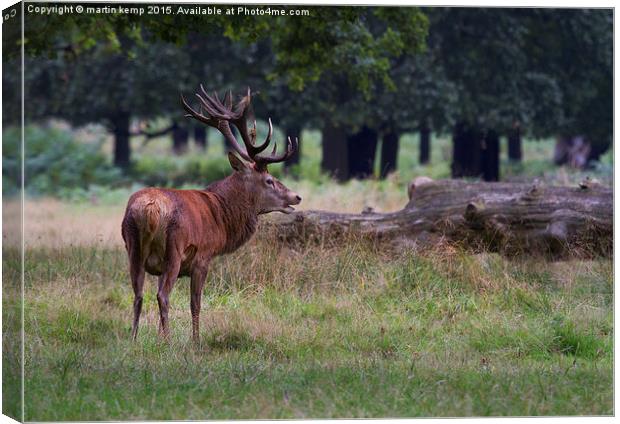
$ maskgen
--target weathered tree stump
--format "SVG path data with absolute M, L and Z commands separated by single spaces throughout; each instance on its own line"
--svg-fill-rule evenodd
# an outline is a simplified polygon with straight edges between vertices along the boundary
M 524 255 L 542 255 L 548 257 L 574 257 L 611 256 L 613 243 L 613 193 L 611 189 L 586 181 L 577 187 L 553 187 L 540 184 L 466 182 L 457 180 L 434 181 L 423 177 L 413 181 L 409 188 L 410 201 L 402 210 L 390 213 L 377 213 L 347 214 L 322 211 L 307 211 L 294 213 L 277 220 L 275 230 L 282 241 L 289 243 L 341 243 L 348 237 L 362 238 L 395 246 L 424 246 L 438 242 L 449 242 L 477 251 L 493 251 L 509 256 Z

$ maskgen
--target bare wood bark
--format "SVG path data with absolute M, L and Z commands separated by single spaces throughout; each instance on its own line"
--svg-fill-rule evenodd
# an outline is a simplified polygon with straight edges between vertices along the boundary
M 555 257 L 570 256 L 585 257 L 595 255 L 611 256 L 613 243 L 613 190 L 596 184 L 584 184 L 580 187 L 548 187 L 541 185 L 506 183 L 472 183 L 456 180 L 432 181 L 422 178 L 419 184 L 410 184 L 410 201 L 402 210 L 391 213 L 377 213 L 347 214 L 318 211 L 298 212 L 277 220 L 276 230 L 281 240 L 291 243 L 308 242 L 337 243 L 350 236 L 365 238 L 398 246 L 423 246 L 441 241 L 453 243 L 476 250 L 496 251 L 506 255 L 532 254 Z

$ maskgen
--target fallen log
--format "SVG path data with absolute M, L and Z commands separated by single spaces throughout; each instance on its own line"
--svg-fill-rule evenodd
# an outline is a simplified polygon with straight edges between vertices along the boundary
M 478 251 L 492 251 L 511 256 L 523 254 L 540 255 L 555 257 L 571 256 L 584 257 L 613 255 L 613 190 L 587 180 L 577 187 L 553 187 L 540 184 L 467 182 L 460 180 L 433 181 L 427 178 L 420 178 L 409 184 L 409 203 L 400 211 L 389 213 L 374 213 L 371 209 L 359 214 L 350 214 L 315 211 L 297 212 L 277 220 L 275 230 L 281 240 L 287 243 L 339 243 L 348 237 L 359 237 L 400 247 L 426 246 L 441 241 L 453 243 Z

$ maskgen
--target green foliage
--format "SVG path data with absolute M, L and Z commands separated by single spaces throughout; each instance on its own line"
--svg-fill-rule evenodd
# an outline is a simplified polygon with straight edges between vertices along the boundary
M 538 137 L 547 137 L 557 135 L 586 135 L 599 153 L 605 151 L 611 141 L 612 28 L 613 12 L 609 9 L 536 9 L 430 8 L 424 10 L 431 20 L 428 55 L 446 72 L 437 74 L 438 79 L 445 78 L 455 86 L 458 102 L 446 105 L 445 114 L 506 133 L 517 120 L 526 134 Z
M 179 92 L 190 94 L 202 81 L 211 89 L 251 87 L 262 94 L 255 99 L 259 117 L 268 115 L 287 128 L 321 127 L 328 121 L 346 127 L 350 133 L 365 125 L 402 132 L 413 131 L 426 121 L 436 131 L 446 133 L 459 118 L 504 133 L 518 120 L 527 135 L 584 134 L 594 143 L 596 154 L 604 152 L 611 140 L 611 53 L 612 16 L 609 10 L 376 7 L 306 7 L 310 16 L 200 16 L 177 14 L 140 17 L 109 13 L 92 25 L 93 15 L 29 16 L 27 29 L 27 114 L 31 120 L 59 115 L 77 124 L 98 121 L 113 127 L 117 112 L 148 119 L 166 116 L 179 121 L 183 112 L 177 103 Z M 284 11 L 298 10 L 298 6 L 281 6 Z M 4 84 L 16 83 L 7 76 Z M 270 6 L 252 6 L 263 11 Z M 52 24 L 62 17 L 62 25 Z
M 136 54 L 127 50 L 127 46 L 151 44 L 153 39 L 179 46 L 191 39 L 195 33 L 212 36 L 218 32 L 238 44 L 252 45 L 269 38 L 276 65 L 269 73 L 276 78 L 283 78 L 291 89 L 299 91 L 308 83 L 317 81 L 325 71 L 334 70 L 349 72 L 353 85 L 366 92 L 373 80 L 389 80 L 386 60 L 408 51 L 423 49 L 428 24 L 426 18 L 417 8 L 319 7 L 305 7 L 310 13 L 306 16 L 295 18 L 285 17 L 275 18 L 269 15 L 201 16 L 201 20 L 191 15 L 175 14 L 139 17 L 119 14 L 105 14 L 101 19 L 86 15 L 62 16 L 62 25 L 52 25 L 53 21 L 61 17 L 52 16 L 31 16 L 26 29 L 26 51 L 29 55 L 55 57 L 60 53 L 55 46 L 57 42 L 68 42 L 71 54 L 80 56 L 102 43 L 112 56 Z M 255 9 L 273 9 L 273 6 L 255 5 Z M 281 7 L 287 12 L 298 7 Z M 379 20 L 380 26 L 372 24 L 371 20 Z M 92 25 L 92 19 L 97 19 L 97 25 Z M 169 32 L 172 26 L 177 32 Z
M 554 342 L 552 349 L 559 351 L 563 354 L 578 357 L 591 358 L 595 358 L 607 352 L 609 346 L 591 331 L 577 328 L 573 322 L 566 322 L 561 317 L 553 321 Z
M 155 139 L 138 152 L 127 176 L 123 176 L 111 167 L 101 151 L 99 143 L 89 143 L 75 139 L 71 132 L 50 127 L 29 126 L 26 137 L 45 151 L 26 161 L 31 172 L 36 171 L 35 185 L 29 186 L 33 181 L 33 174 L 27 174 L 27 191 L 32 194 L 47 194 L 79 202 L 90 201 L 93 197 L 106 204 L 124 202 L 131 192 L 145 186 L 201 188 L 230 174 L 231 169 L 222 147 L 222 142 L 211 133 L 208 151 L 192 150 L 186 155 L 174 156 L 165 154 L 170 142 L 168 136 Z M 431 163 L 424 165 L 418 163 L 419 134 L 406 134 L 401 137 L 397 172 L 387 181 L 356 182 L 340 187 L 321 170 L 321 139 L 319 131 L 304 131 L 302 135 L 302 155 L 300 163 L 292 170 L 297 180 L 285 182 L 290 185 L 303 183 L 304 189 L 315 195 L 331 190 L 350 190 L 374 188 L 381 197 L 374 202 L 386 201 L 391 205 L 388 199 L 404 197 L 408 183 L 417 176 L 428 176 L 434 179 L 450 178 L 451 139 L 433 136 Z M 535 141 L 526 139 L 523 143 L 524 161 L 518 164 L 508 161 L 505 143 L 501 151 L 503 178 L 508 181 L 521 181 L 539 178 L 550 184 L 575 185 L 588 176 L 606 185 L 612 184 L 613 172 L 613 152 L 609 152 L 591 169 L 580 171 L 568 168 L 556 168 L 551 165 L 554 139 Z M 20 176 L 18 155 L 20 142 L 18 129 L 12 128 L 4 131 L 4 194 L 15 194 Z M 270 172 L 278 178 L 283 177 L 283 166 L 278 164 L 270 166 Z M 379 174 L 379 160 L 375 164 L 375 175 Z M 280 130 L 276 129 L 275 139 L 281 139 Z M 259 122 L 259 133 L 263 133 L 264 124 Z M 371 206 L 382 208 L 385 204 L 376 203 Z M 51 161 L 55 162 L 52 167 L 45 164 Z M 34 155 L 35 150 L 30 149 L 29 154 Z M 330 208 L 326 203 L 322 208 Z
M 62 194 L 64 190 L 85 189 L 94 184 L 103 185 L 110 185 L 120 180 L 120 173 L 110 165 L 108 160 L 100 150 L 101 142 L 93 144 L 87 144 L 78 142 L 70 131 L 51 127 L 27 126 L 24 133 L 24 141 L 25 155 L 24 159 L 25 189 L 30 194 L 50 194 L 55 195 Z M 21 173 L 21 132 L 16 127 L 3 130 L 3 193 L 8 194 L 14 194 L 20 189 Z
M 227 34 L 238 40 L 253 42 L 266 34 L 270 35 L 272 50 L 275 54 L 275 66 L 272 77 L 279 77 L 285 80 L 289 88 L 295 91 L 301 91 L 310 83 L 319 81 L 325 72 L 332 71 L 343 72 L 354 87 L 369 97 L 371 86 L 377 82 L 390 81 L 388 72 L 390 58 L 399 56 L 406 52 L 418 51 L 423 48 L 428 24 L 424 15 L 416 8 L 401 9 L 378 7 L 310 7 L 310 16 L 294 19 L 271 19 L 235 28 L 227 27 Z
M 299 128 L 331 115 L 331 106 L 339 100 L 332 94 L 334 82 L 330 75 L 338 73 L 359 104 L 366 104 L 382 86 L 391 91 L 396 87 L 390 72 L 392 60 L 407 53 L 414 53 L 424 48 L 428 22 L 418 8 L 324 7 L 307 7 L 309 16 L 275 18 L 269 15 L 203 16 L 176 14 L 140 17 L 109 13 L 92 25 L 99 15 L 63 15 L 62 25 L 53 25 L 60 17 L 31 15 L 26 27 L 27 93 L 26 113 L 31 120 L 59 117 L 77 125 L 98 121 L 114 131 L 118 142 L 126 131 L 127 116 L 149 119 L 166 116 L 180 122 L 182 113 L 178 100 L 179 93 L 193 92 L 202 81 L 211 89 L 251 87 L 265 95 L 261 107 L 284 125 Z M 368 111 L 353 118 L 344 112 L 333 117 L 354 126 L 368 117 Z M 5 85 L 18 83 L 16 73 L 13 77 L 5 76 Z M 114 162 L 123 166 L 129 161 L 122 153 Z M 18 104 L 18 99 L 13 97 L 9 103 Z M 289 12 L 297 7 L 282 7 Z M 261 10 L 271 6 L 254 6 Z M 294 98 L 303 95 L 303 100 Z
M 147 45 L 140 45 L 129 39 L 124 39 L 124 51 L 120 53 L 110 49 L 110 42 L 102 42 L 83 52 L 79 56 L 65 55 L 52 58 L 37 57 L 29 58 L 26 70 L 26 95 L 29 100 L 26 104 L 26 114 L 31 121 L 55 117 L 65 119 L 75 125 L 97 122 L 113 128 L 119 115 L 128 114 L 132 116 L 151 118 L 173 110 L 178 117 L 182 114 L 177 100 L 182 84 L 186 81 L 189 65 L 189 57 L 173 45 L 153 42 Z M 55 81 L 52 87 L 48 81 Z
M 603 10 L 587 9 L 579 11 L 562 11 L 560 16 L 551 18 L 547 13 L 539 18 L 539 31 L 531 36 L 536 38 L 536 44 L 544 50 L 538 50 L 538 66 L 546 71 L 555 75 L 562 92 L 561 110 L 563 115 L 560 122 L 561 134 L 584 134 L 593 145 L 594 157 L 606 151 L 612 143 L 613 127 L 613 10 Z
M 135 162 L 131 172 L 133 180 L 148 186 L 178 187 L 187 184 L 196 184 L 205 186 L 209 183 L 223 178 L 229 175 L 231 172 L 229 163 L 225 157 L 217 158 L 200 158 L 195 156 L 187 158 L 163 157 L 147 156 L 149 157 L 142 157 Z

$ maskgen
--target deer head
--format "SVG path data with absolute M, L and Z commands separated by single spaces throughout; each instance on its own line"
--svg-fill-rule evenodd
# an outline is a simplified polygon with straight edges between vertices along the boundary
M 245 191 L 254 193 L 259 214 L 275 211 L 290 213 L 295 209 L 291 206 L 301 203 L 301 197 L 286 187 L 268 172 L 267 165 L 272 163 L 283 162 L 292 156 L 298 146 L 298 138 L 293 142 L 289 136 L 288 141 L 284 152 L 277 156 L 277 145 L 275 141 L 270 156 L 259 155 L 269 146 L 273 132 L 272 121 L 268 119 L 269 129 L 265 141 L 256 146 L 256 120 L 249 131 L 247 123 L 251 101 L 251 92 L 249 88 L 246 95 L 233 107 L 231 91 L 226 94 L 222 102 L 216 93 L 210 96 L 201 84 L 201 93 L 196 93 L 200 107 L 198 112 L 188 104 L 182 95 L 181 102 L 187 113 L 186 117 L 191 117 L 221 132 L 235 151 L 246 163 L 230 151 L 228 155 L 230 164 Z M 242 139 L 245 149 L 241 146 L 231 131 L 230 122 L 236 127 Z

